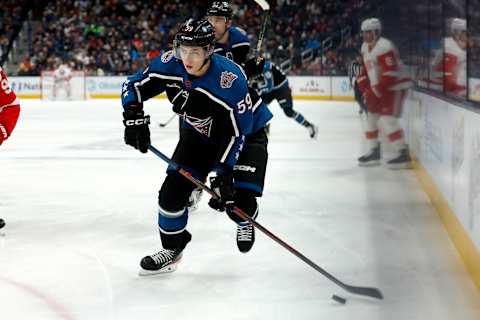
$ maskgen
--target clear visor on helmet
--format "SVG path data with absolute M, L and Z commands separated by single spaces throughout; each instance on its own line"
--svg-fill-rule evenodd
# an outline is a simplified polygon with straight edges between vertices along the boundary
M 181 43 L 177 40 L 174 40 L 173 46 L 174 54 L 177 59 L 182 60 L 182 56 L 185 57 L 190 57 L 196 59 L 208 59 L 213 52 L 213 45 L 202 46 L 194 45 L 190 45 L 186 43 Z

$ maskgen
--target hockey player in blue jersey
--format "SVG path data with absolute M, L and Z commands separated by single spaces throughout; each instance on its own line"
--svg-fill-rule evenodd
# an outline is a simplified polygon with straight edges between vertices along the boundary
M 273 63 L 267 59 L 261 59 L 260 63 L 254 58 L 247 61 L 244 65 L 244 69 L 249 78 L 250 85 L 255 88 L 257 92 L 268 105 L 274 100 L 277 100 L 284 113 L 287 117 L 292 118 L 307 129 L 311 138 L 316 139 L 318 132 L 318 127 L 307 120 L 305 118 L 302 114 L 294 110 L 291 91 L 286 75 Z
M 210 185 L 220 196 L 220 201 L 211 200 L 209 205 L 218 210 L 226 210 L 228 214 L 237 224 L 237 246 L 241 252 L 248 252 L 254 243 L 254 230 L 252 225 L 229 211 L 233 203 L 255 219 L 258 213 L 256 197 L 262 195 L 267 159 L 267 141 L 265 126 L 272 116 L 265 104 L 259 99 L 252 100 L 247 87 L 247 81 L 242 69 L 228 59 L 214 53 L 214 29 L 206 20 L 188 19 L 175 36 L 174 49 L 153 60 L 149 67 L 126 80 L 122 89 L 122 100 L 125 131 L 124 138 L 126 143 L 145 153 L 150 143 L 149 118 L 143 111 L 143 102 L 165 91 L 174 111 L 184 119 L 178 144 L 171 159 L 203 181 L 211 171 L 216 171 L 216 177 L 211 178 Z M 182 252 L 191 239 L 191 234 L 186 230 L 188 218 L 188 200 L 195 186 L 176 171 L 169 169 L 159 192 L 159 208 L 158 223 L 163 250 L 142 258 L 140 274 L 147 275 L 174 271 L 182 256 Z
M 246 32 L 240 28 L 232 25 L 232 16 L 233 12 L 228 1 L 213 1 L 206 13 L 208 21 L 212 24 L 215 30 L 215 35 L 216 43 L 214 52 L 226 57 L 238 64 L 242 65 L 246 61 L 250 48 L 250 42 Z

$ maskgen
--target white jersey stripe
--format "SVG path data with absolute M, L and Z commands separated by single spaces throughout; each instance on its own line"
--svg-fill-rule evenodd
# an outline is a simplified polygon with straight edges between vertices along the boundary
M 232 45 L 232 48 L 234 48 L 242 46 L 250 46 L 250 43 L 248 42 L 242 42 L 240 43 L 239 43 Z
M 142 103 L 142 100 L 139 88 L 137 87 L 142 86 L 146 83 L 151 80 L 152 77 L 157 78 L 169 80 L 171 80 L 183 82 L 183 78 L 182 77 L 174 76 L 169 76 L 156 73 L 150 73 L 147 78 L 144 79 L 138 82 L 134 82 L 134 87 L 136 91 L 139 104 L 140 103 Z
M 278 85 L 274 87 L 273 88 L 272 90 L 278 89 L 279 88 L 285 84 L 288 80 L 289 79 L 286 79 Z
M 231 137 L 230 143 L 229 144 L 225 151 L 220 160 L 221 163 L 225 162 L 225 161 L 233 146 L 235 141 L 235 137 Z
M 253 106 L 252 111 L 252 112 L 256 112 L 254 111 L 261 105 L 262 101 L 262 100 L 263 99 L 259 98 L 256 104 Z
M 230 112 L 230 116 L 232 123 L 233 128 L 234 128 L 235 135 L 237 138 L 240 134 L 236 120 L 234 114 L 233 109 L 229 106 L 223 101 L 219 99 L 214 96 L 209 92 L 202 88 L 197 87 L 197 88 L 193 89 L 205 94 L 206 95 L 212 100 L 223 107 Z

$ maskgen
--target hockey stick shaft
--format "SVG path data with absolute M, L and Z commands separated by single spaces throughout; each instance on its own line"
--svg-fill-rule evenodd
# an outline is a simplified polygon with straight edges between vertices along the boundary
M 164 127 L 168 125 L 176 116 L 176 114 L 173 114 L 168 120 L 163 123 L 159 123 L 160 128 L 161 127 Z
M 257 60 L 261 55 L 262 51 L 263 41 L 265 38 L 265 33 L 267 30 L 267 26 L 269 18 L 270 11 L 264 11 L 262 17 L 262 26 L 260 30 L 260 33 L 258 34 L 257 49 L 256 56 L 257 54 Z
M 266 30 L 269 18 L 269 15 L 270 11 L 264 9 L 264 12 L 262 16 L 262 23 L 260 32 L 258 38 L 256 52 L 257 62 L 257 64 L 260 59 L 261 51 L 262 51 L 262 47 L 264 40 Z
M 243 210 L 235 206 L 232 211 L 241 218 L 249 222 L 266 235 L 273 240 L 321 274 L 348 292 L 359 295 L 367 296 L 379 299 L 383 299 L 383 295 L 379 289 L 371 287 L 360 287 L 348 285 L 339 280 L 294 248 L 278 237 L 266 228 L 246 214 Z M 214 198 L 219 200 L 219 196 L 210 188 L 201 181 L 192 176 L 192 174 L 186 170 L 182 168 L 175 162 L 157 149 L 154 146 L 150 145 L 149 150 L 170 165 L 174 169 L 197 186 L 206 192 Z

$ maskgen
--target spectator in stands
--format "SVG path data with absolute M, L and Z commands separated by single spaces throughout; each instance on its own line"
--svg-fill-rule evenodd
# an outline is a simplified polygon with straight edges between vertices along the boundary
M 204 13 L 209 1 L 194 0 L 192 1 L 156 0 L 141 2 L 131 0 L 113 1 L 86 0 L 74 1 L 53 0 L 48 2 L 41 17 L 41 24 L 35 31 L 32 44 L 31 61 L 36 65 L 45 66 L 50 57 L 66 58 L 74 61 L 77 68 L 87 68 L 92 71 L 100 69 L 107 75 L 120 75 L 137 68 L 131 65 L 136 61 L 141 66 L 154 55 L 169 49 L 179 21 L 190 15 L 198 16 Z M 298 66 L 298 56 L 306 49 L 314 49 L 317 56 L 321 54 L 321 43 L 327 37 L 338 37 L 341 29 L 348 25 L 353 25 L 352 18 L 358 16 L 359 12 L 371 4 L 364 1 L 347 1 L 325 0 L 320 2 L 312 0 L 280 0 L 271 2 L 271 22 L 266 36 L 265 51 L 272 53 L 272 60 L 278 64 L 292 58 Z M 261 23 L 262 10 L 259 6 L 239 0 L 230 0 L 235 13 L 234 22 L 252 36 L 250 40 L 254 48 Z M 334 64 L 339 62 L 340 58 L 333 61 L 328 59 L 328 66 L 312 66 L 313 70 L 321 70 L 324 75 L 330 72 L 339 73 L 343 70 Z M 106 68 L 103 60 L 98 58 L 101 52 L 112 58 L 111 68 Z M 303 73 L 307 72 L 305 66 L 299 66 L 298 72 Z M 2 42 L 0 37 L 0 49 L 2 49 Z M 341 38 L 341 42 L 349 40 Z
M 22 76 L 26 76 L 31 75 L 35 72 L 34 64 L 33 66 L 31 62 L 30 63 L 30 59 L 28 55 L 26 55 L 21 63 L 20 63 L 18 75 Z

